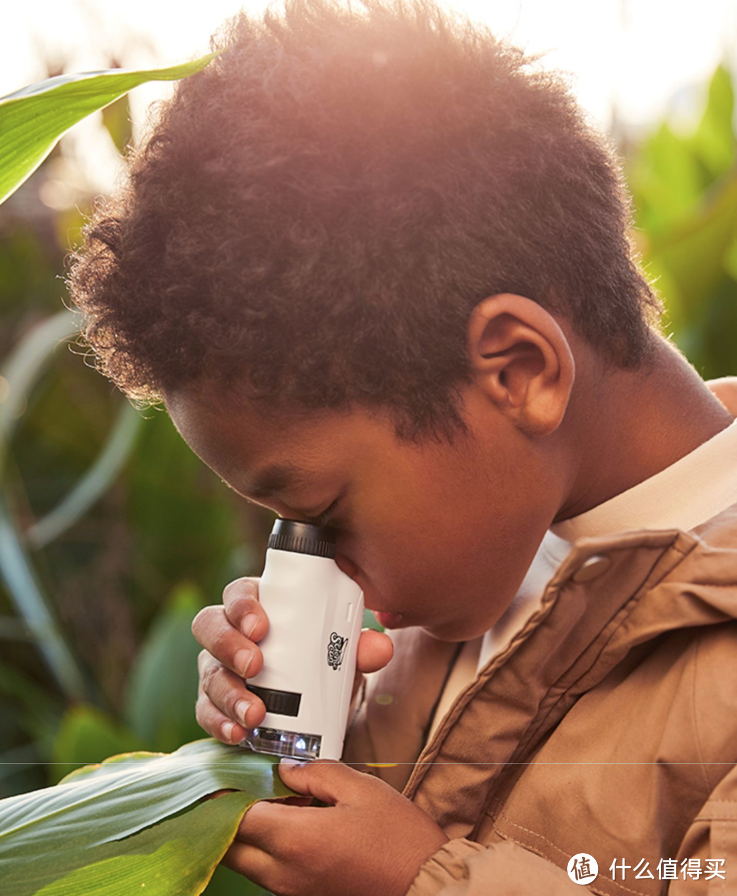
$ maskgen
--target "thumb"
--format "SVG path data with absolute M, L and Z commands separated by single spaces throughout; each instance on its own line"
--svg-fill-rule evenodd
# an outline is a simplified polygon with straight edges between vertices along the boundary
M 280 778 L 289 787 L 296 792 L 310 795 L 327 804 L 332 805 L 355 798 L 366 777 L 365 773 L 359 771 L 338 760 L 319 759 L 301 762 L 284 756 L 278 765 Z
M 361 632 L 358 645 L 356 665 L 359 672 L 364 673 L 369 673 L 380 670 L 390 662 L 394 653 L 394 645 L 390 636 L 385 633 L 370 629 L 366 629 Z

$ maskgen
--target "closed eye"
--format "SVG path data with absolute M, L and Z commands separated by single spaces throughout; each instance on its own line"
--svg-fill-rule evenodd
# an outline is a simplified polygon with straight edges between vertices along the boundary
M 330 517 L 330 516 L 334 511 L 341 499 L 342 495 L 339 495 L 320 515 L 313 517 L 303 514 L 307 522 L 320 526 L 326 526 Z

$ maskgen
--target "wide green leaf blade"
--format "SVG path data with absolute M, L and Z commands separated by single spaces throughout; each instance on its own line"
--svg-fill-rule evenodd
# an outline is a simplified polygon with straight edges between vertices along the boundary
M 233 838 L 244 813 L 254 801 L 248 793 L 236 792 L 206 801 L 184 814 L 161 823 L 123 841 L 110 843 L 88 850 L 84 857 L 84 864 L 71 868 L 72 859 L 65 855 L 61 859 L 63 870 L 57 869 L 55 879 L 48 883 L 48 873 L 34 864 L 29 867 L 25 878 L 7 890 L 8 880 L 4 881 L 3 892 L 13 896 L 127 896 L 142 892 L 150 896 L 192 896 L 202 893 Z
M 153 80 L 175 80 L 186 77 L 203 69 L 218 53 L 211 53 L 192 61 L 167 68 L 140 70 L 115 69 L 92 72 L 60 75 L 32 85 L 0 98 L 0 203 L 15 191 L 36 169 L 51 151 L 58 140 L 69 128 L 90 114 L 105 107 L 135 87 Z
M 198 837 L 203 838 L 206 826 L 200 823 L 198 814 L 205 804 L 225 801 L 226 795 L 192 808 L 202 797 L 221 789 L 241 790 L 245 802 L 230 801 L 239 806 L 240 816 L 253 801 L 297 795 L 280 780 L 277 757 L 256 753 L 207 738 L 183 746 L 172 754 L 143 752 L 123 754 L 109 758 L 99 765 L 87 766 L 69 773 L 58 785 L 0 800 L 0 874 L 3 896 L 25 896 L 97 861 L 134 852 L 140 838 L 170 816 L 189 820 Z M 203 841 L 197 840 L 184 850 L 187 867 L 197 865 Z M 221 857 L 233 837 L 232 832 L 216 843 Z M 213 845 L 207 879 L 219 860 Z M 166 865 L 171 855 L 166 851 L 159 856 Z M 76 882 L 74 892 L 79 896 L 85 893 Z M 182 893 L 198 893 L 202 890 L 186 889 Z M 183 831 L 191 830 L 182 820 Z M 29 889 L 29 879 L 36 889 Z

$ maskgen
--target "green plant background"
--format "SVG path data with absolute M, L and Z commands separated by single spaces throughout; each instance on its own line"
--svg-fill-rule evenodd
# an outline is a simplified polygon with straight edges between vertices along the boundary
M 0 632 L 0 798 L 53 784 L 75 767 L 134 749 L 169 751 L 205 735 L 194 720 L 199 646 L 190 632 L 191 621 L 201 607 L 221 601 L 223 587 L 235 577 L 259 574 L 274 515 L 245 504 L 193 455 L 163 411 L 138 412 L 70 346 L 71 340 L 49 331 L 44 349 L 41 325 L 63 311 L 64 288 L 59 276 L 94 198 L 89 194 L 58 191 L 77 164 L 60 143 L 39 169 L 0 209 L 0 400 Z M 668 330 L 704 379 L 737 373 L 737 167 L 735 163 L 734 76 L 721 64 L 704 87 L 701 121 L 686 134 L 666 120 L 654 123 L 645 136 L 617 138 L 636 212 L 634 236 L 648 272 L 666 301 Z M 121 152 L 131 138 L 127 96 L 106 109 L 99 120 Z M 205 891 L 212 896 L 265 892 L 221 866 Z M 34 355 L 41 350 L 45 364 L 25 389 L 13 389 L 10 374 Z M 77 486 L 95 469 L 86 498 Z M 54 626 L 40 622 L 38 604 Z M 365 623 L 381 628 L 368 611 Z

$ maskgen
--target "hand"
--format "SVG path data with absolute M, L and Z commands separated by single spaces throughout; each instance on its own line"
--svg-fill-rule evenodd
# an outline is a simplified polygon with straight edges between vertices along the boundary
M 384 781 L 335 760 L 320 759 L 289 766 L 281 762 L 278 767 L 281 779 L 292 790 L 315 797 L 327 806 L 286 805 L 283 799 L 257 801 L 247 810 L 231 845 L 222 860 L 223 864 L 278 896 L 405 896 L 421 867 L 449 838 L 430 816 Z M 217 791 L 212 798 L 231 791 Z M 307 797 L 290 797 L 303 802 Z
M 244 679 L 255 676 L 263 668 L 263 656 L 255 642 L 263 638 L 268 629 L 268 618 L 258 599 L 258 577 L 242 577 L 228 584 L 223 591 L 223 605 L 207 606 L 199 612 L 192 623 L 192 633 L 203 648 L 198 657 L 199 681 L 196 720 L 207 733 L 224 743 L 241 743 L 246 736 L 246 728 L 256 728 L 265 718 L 266 710 L 263 700 L 246 689 Z M 365 628 L 360 635 L 357 651 L 357 670 L 353 685 L 353 700 L 362 682 L 364 674 L 383 668 L 393 657 L 393 642 L 387 634 Z

